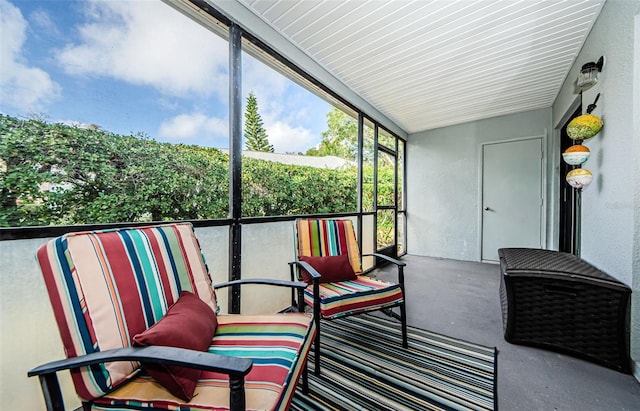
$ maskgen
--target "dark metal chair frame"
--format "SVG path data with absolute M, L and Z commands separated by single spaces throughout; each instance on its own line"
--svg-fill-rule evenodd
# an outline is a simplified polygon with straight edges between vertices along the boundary
M 406 263 L 388 256 L 376 252 L 371 254 L 361 254 L 359 258 L 372 256 L 393 264 L 397 267 L 398 283 L 402 292 L 403 298 L 401 302 L 391 306 L 375 310 L 362 311 L 345 315 L 348 316 L 361 314 L 365 312 L 380 311 L 401 321 L 402 339 L 402 348 L 408 348 L 407 324 L 406 315 L 406 296 L 404 282 L 404 269 Z M 303 268 L 311 275 L 314 299 L 313 312 L 314 321 L 316 322 L 316 334 L 314 342 L 314 373 L 319 376 L 321 372 L 320 357 L 320 319 L 323 318 L 321 314 L 320 307 L 321 302 L 319 288 L 321 274 L 306 262 L 297 260 L 289 262 L 291 278 L 292 281 L 296 280 L 296 269 Z M 297 303 L 292 294 L 292 306 L 299 305 L 299 295 Z M 391 310 L 395 307 L 399 307 L 401 311 L 399 315 Z
M 150 346 L 148 347 L 130 347 L 103 351 L 47 363 L 28 371 L 28 377 L 38 376 L 43 393 L 45 403 L 47 411 L 65 411 L 63 398 L 57 376 L 58 371 L 74 369 L 90 365 L 119 361 L 137 361 L 192 368 L 229 375 L 230 401 L 230 411 L 245 411 L 244 378 L 252 368 L 252 361 L 248 359 L 226 356 L 172 347 Z M 215 290 L 235 285 L 256 284 L 290 287 L 292 292 L 297 291 L 297 304 L 294 309 L 300 312 L 304 311 L 304 302 L 303 293 L 308 284 L 302 282 L 261 279 L 245 279 L 222 283 L 214 286 Z M 303 393 L 308 394 L 308 369 L 306 365 L 302 371 L 302 379 Z M 82 402 L 83 410 L 91 410 L 91 402 Z M 303 362 L 307 358 L 301 358 Z

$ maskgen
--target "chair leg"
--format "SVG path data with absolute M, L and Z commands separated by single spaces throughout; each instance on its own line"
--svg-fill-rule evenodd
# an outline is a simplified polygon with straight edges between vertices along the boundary
M 45 402 L 46 409 L 49 411 L 64 411 L 64 403 L 58 380 L 56 373 L 51 373 L 49 374 L 43 374 L 39 375 L 39 379 Z
M 404 302 L 400 304 L 400 313 L 399 315 L 390 308 L 386 308 L 381 310 L 385 314 L 401 322 L 402 340 L 402 344 L 403 348 L 408 348 L 408 336 L 407 331 L 406 310 L 406 306 Z
M 402 292 L 403 300 L 400 306 L 401 315 L 402 331 L 403 344 L 403 348 L 408 348 L 407 324 L 406 315 L 406 292 L 404 284 L 404 268 L 401 264 L 398 267 L 398 277 L 400 288 Z
M 246 410 L 246 401 L 244 387 L 244 376 L 236 377 L 232 376 L 229 378 L 230 398 L 230 411 L 237 411 Z
M 320 323 L 321 312 L 320 307 L 320 302 L 319 283 L 318 278 L 313 278 L 313 292 L 314 298 L 313 313 L 314 319 L 316 323 L 316 334 L 314 344 L 315 355 L 314 356 L 314 370 L 315 374 L 319 376 L 321 372 L 320 367 L 320 336 L 321 332 Z
M 406 309 L 405 302 L 403 301 L 400 306 L 401 316 L 402 336 L 403 343 L 402 345 L 404 349 L 408 348 L 408 339 L 407 328 Z
M 309 393 L 308 382 L 308 365 L 305 360 L 305 363 L 303 367 L 302 376 L 302 382 L 303 394 L 307 395 Z
M 314 373 L 319 376 L 321 372 L 320 367 L 320 320 L 319 315 L 316 319 L 316 334 L 314 344 Z

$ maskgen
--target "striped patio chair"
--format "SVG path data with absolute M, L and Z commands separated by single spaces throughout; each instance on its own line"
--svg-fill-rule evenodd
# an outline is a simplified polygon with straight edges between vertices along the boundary
M 404 270 L 405 263 L 393 258 L 378 253 L 361 255 L 351 220 L 323 219 L 299 219 L 295 221 L 296 261 L 290 263 L 292 280 L 297 277 L 309 284 L 304 293 L 305 304 L 313 308 L 317 332 L 314 345 L 315 355 L 315 372 L 320 375 L 320 318 L 328 320 L 371 311 L 381 310 L 399 319 L 401 323 L 402 343 L 404 348 L 408 348 L 404 284 Z M 362 256 L 374 256 L 397 265 L 398 282 L 394 283 L 378 280 L 362 274 L 361 261 Z M 390 309 L 399 306 L 400 314 L 393 313 Z
M 86 410 L 178 410 L 182 411 L 219 410 L 287 410 L 301 374 L 306 391 L 306 359 L 315 335 L 315 323 L 310 315 L 302 313 L 251 315 L 217 315 L 216 293 L 191 223 L 180 223 L 148 227 L 73 233 L 51 240 L 38 250 L 37 255 L 66 354 L 68 359 L 43 365 L 28 372 L 30 376 L 39 376 L 48 410 L 65 410 L 56 374 L 60 370 L 69 369 L 76 392 Z M 306 284 L 274 280 L 273 285 L 297 287 L 300 300 Z M 216 287 L 269 281 L 252 279 L 229 282 Z

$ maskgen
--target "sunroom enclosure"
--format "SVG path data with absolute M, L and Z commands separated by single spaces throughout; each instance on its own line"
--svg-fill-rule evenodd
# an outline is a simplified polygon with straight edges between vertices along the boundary
M 362 251 L 367 254 L 377 251 L 396 256 L 406 254 L 405 142 L 396 134 L 383 126 L 355 104 L 338 95 L 282 57 L 218 13 L 205 16 L 206 28 L 228 41 L 228 145 L 229 149 L 228 214 L 225 218 L 213 218 L 192 221 L 215 282 L 255 276 L 287 280 L 290 274 L 288 264 L 293 258 L 294 241 L 293 222 L 298 215 L 353 219 Z M 300 214 L 289 210 L 286 215 L 254 214 L 243 207 L 243 179 L 245 171 L 242 166 L 247 157 L 243 153 L 243 101 L 247 92 L 243 76 L 253 75 L 242 63 L 249 55 L 324 99 L 356 124 L 356 150 L 354 186 L 357 190 L 356 201 L 351 209 Z M 66 232 L 111 227 L 151 224 L 153 221 L 118 221 L 102 224 L 95 222 L 79 225 L 5 227 L 1 229 L 0 255 L 6 263 L 1 296 L 3 328 L 15 330 L 11 333 L 2 333 L 2 408 L 15 409 L 21 408 L 42 409 L 42 401 L 37 379 L 26 379 L 26 371 L 37 364 L 64 357 L 46 293 L 34 258 L 35 250 L 49 239 Z M 288 290 L 273 287 L 266 296 L 264 288 L 247 286 L 241 291 L 234 289 L 218 295 L 223 311 L 244 313 L 275 312 L 289 306 L 291 296 Z M 79 406 L 68 375 L 61 375 L 61 383 L 68 410 Z M 373 258 L 364 258 L 363 268 L 370 271 L 375 265 Z M 311 194 L 315 187 L 309 186 L 304 188 Z
M 257 50 L 256 45 L 268 45 L 263 60 L 280 65 L 270 52 L 278 50 L 293 64 L 288 75 L 307 81 L 314 87 L 335 93 L 324 97 L 350 114 L 367 129 L 396 137 L 396 159 L 407 158 L 406 163 L 399 161 L 397 171 L 396 232 L 400 253 L 479 262 L 480 214 L 479 183 L 481 176 L 478 147 L 485 143 L 522 138 L 542 137 L 545 158 L 545 248 L 558 249 L 558 186 L 562 178 L 558 173 L 560 158 L 559 130 L 568 115 L 589 105 L 595 96 L 576 93 L 574 82 L 581 65 L 606 54 L 607 67 L 597 91 L 601 93 L 599 112 L 607 124 L 598 138 L 593 141 L 590 168 L 595 177 L 593 185 L 583 193 L 582 257 L 630 286 L 634 291 L 631 318 L 631 355 L 636 379 L 640 379 L 640 192 L 640 115 L 640 9 L 636 0 L 609 1 L 605 5 L 552 104 L 539 109 L 408 134 L 351 90 L 339 82 L 309 56 L 290 44 L 265 22 L 234 1 L 219 2 L 218 18 L 235 21 L 256 36 L 241 37 L 247 47 Z M 82 227 L 1 229 L 0 254 L 3 264 L 1 295 L 3 333 L 0 344 L 2 363 L 1 409 L 39 409 L 41 402 L 37 381 L 27 379 L 25 371 L 36 364 L 62 357 L 53 318 L 33 255 L 37 247 L 50 237 Z M 235 221 L 241 229 L 241 242 L 237 255 L 241 275 L 272 275 L 276 278 L 288 278 L 286 263 L 293 254 L 292 216 L 241 216 Z M 224 281 L 231 271 L 233 249 L 230 234 L 234 219 L 223 219 L 194 222 L 214 279 Z M 338 214 L 353 219 L 357 225 L 364 253 L 376 248 L 376 215 L 385 216 L 393 204 L 361 204 L 351 212 Z M 212 1 L 172 2 L 172 5 L 206 24 Z M 243 310 L 254 300 L 265 303 L 247 289 L 242 296 Z M 66 398 L 75 398 L 69 380 L 63 380 Z M 385 148 L 376 151 L 383 157 L 395 148 L 383 144 Z M 374 175 L 360 174 L 361 185 Z M 211 30 L 226 32 L 226 25 Z M 282 294 L 281 299 L 286 303 L 288 296 Z
M 307 75 L 293 64 L 216 11 L 210 11 L 201 23 L 208 29 L 224 38 L 228 45 L 228 116 L 228 158 L 228 173 L 228 181 L 214 181 L 219 186 L 217 196 L 221 198 L 226 188 L 228 192 L 228 212 L 202 210 L 196 213 L 200 218 L 175 218 L 182 213 L 171 210 L 165 215 L 161 210 L 138 212 L 134 220 L 116 216 L 107 217 L 85 214 L 84 220 L 69 216 L 77 225 L 64 228 L 65 211 L 54 214 L 49 229 L 43 229 L 36 219 L 20 225 L 20 211 L 28 203 L 32 208 L 61 207 L 54 202 L 38 198 L 38 194 L 31 193 L 16 197 L 17 213 L 6 212 L 7 229 L 2 235 L 7 239 L 47 237 L 51 234 L 90 228 L 105 223 L 115 226 L 161 221 L 192 220 L 199 227 L 228 225 L 230 233 L 228 254 L 230 279 L 240 278 L 241 274 L 242 225 L 283 220 L 279 216 L 314 215 L 353 216 L 359 223 L 364 216 L 371 216 L 374 224 L 373 238 L 364 240 L 367 244 L 371 239 L 374 250 L 396 256 L 406 253 L 405 229 L 405 142 L 357 107 Z M 329 167 L 336 170 L 333 176 L 352 169 L 357 172 L 345 174 L 345 179 L 353 179 L 354 194 L 343 200 L 344 204 L 320 204 L 321 197 L 316 198 L 316 208 L 292 204 L 279 204 L 284 193 L 274 192 L 280 188 L 269 186 L 270 181 L 257 179 L 256 173 L 270 174 L 269 169 L 255 167 L 254 152 L 243 152 L 248 127 L 243 120 L 243 105 L 250 83 L 254 88 L 261 80 L 256 75 L 256 61 L 273 70 L 288 81 L 296 81 L 311 97 L 316 95 L 329 102 L 333 112 L 328 114 L 337 113 L 338 128 L 344 126 L 347 140 L 337 142 L 338 147 L 332 150 L 345 150 L 342 165 Z M 313 164 L 305 158 L 316 153 L 327 155 L 321 146 L 317 149 L 309 149 L 305 157 L 291 152 L 277 156 L 266 157 L 266 161 L 281 163 L 293 162 L 305 166 Z M 72 183 L 64 179 L 53 181 L 42 181 L 39 186 L 41 193 L 72 191 Z M 295 196 L 312 196 L 316 190 L 327 191 L 327 187 L 313 186 L 323 182 L 311 181 L 309 186 L 296 187 Z M 54 164 L 45 174 L 50 173 L 53 178 L 73 173 L 73 169 L 66 170 Z M 264 195 L 262 204 L 249 204 L 253 190 Z M 278 169 L 280 179 L 288 177 L 300 180 L 300 176 L 289 174 L 292 170 Z M 19 129 L 21 120 L 7 119 L 7 130 Z M 239 297 L 230 302 L 230 311 L 238 311 Z M 9 158 L 8 173 L 19 158 Z M 201 139 L 208 144 L 215 139 L 204 134 Z M 243 65 L 243 56 L 252 57 L 249 65 Z M 299 137 L 293 132 L 287 138 L 295 141 Z M 251 171 L 246 171 L 243 161 L 250 165 Z M 100 171 L 82 171 L 87 174 L 94 175 Z M 93 182 L 90 176 L 80 183 Z M 99 125 L 90 125 L 97 131 L 101 131 Z M 264 164 L 265 157 L 255 157 Z M 164 195 L 160 190 L 151 195 Z M 64 138 L 66 131 L 62 130 L 60 138 Z M 96 185 L 103 184 L 94 177 Z M 202 180 L 200 185 L 212 184 Z M 174 164 L 170 163 L 165 166 L 170 169 Z M 194 12 L 188 7 L 187 14 Z M 182 8 L 184 3 L 175 3 Z M 40 219 L 46 221 L 46 214 Z

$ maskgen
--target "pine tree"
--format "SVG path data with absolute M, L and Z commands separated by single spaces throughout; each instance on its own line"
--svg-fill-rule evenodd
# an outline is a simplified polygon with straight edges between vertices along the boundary
M 245 148 L 248 150 L 266 152 L 274 152 L 273 145 L 269 144 L 268 137 L 260 115 L 258 112 L 258 106 L 257 99 L 254 93 L 251 91 L 247 99 L 247 104 L 245 114 L 245 127 L 244 136 L 246 140 L 245 143 Z

